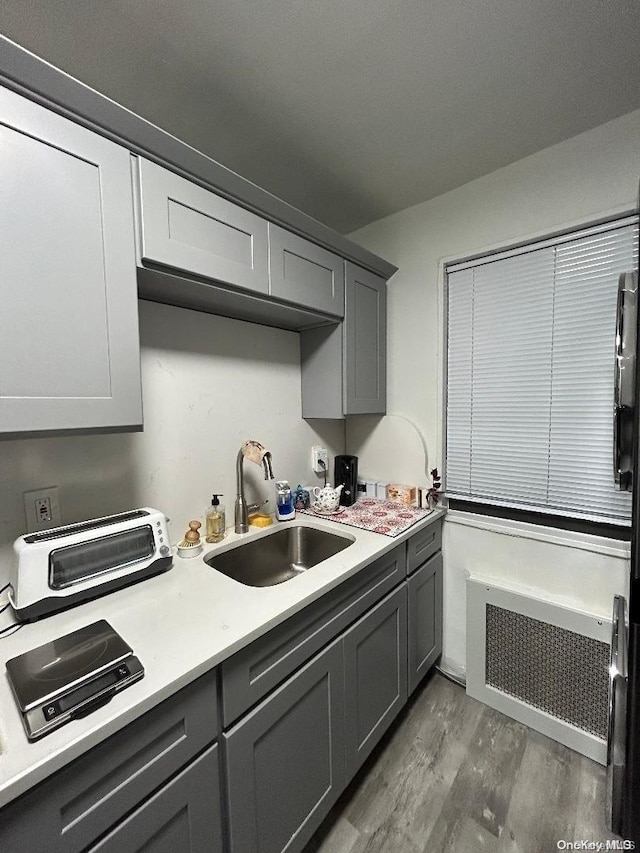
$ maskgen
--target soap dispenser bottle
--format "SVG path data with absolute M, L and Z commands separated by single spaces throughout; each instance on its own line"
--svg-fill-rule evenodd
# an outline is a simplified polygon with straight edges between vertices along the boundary
M 216 543 L 221 541 L 225 535 L 225 506 L 220 504 L 219 499 L 221 495 L 213 493 L 211 504 L 206 511 L 206 530 L 205 541 L 208 543 Z
M 276 483 L 277 495 L 277 501 L 276 516 L 279 521 L 283 521 L 293 519 L 296 514 L 293 497 L 289 483 L 286 481 L 279 481 Z

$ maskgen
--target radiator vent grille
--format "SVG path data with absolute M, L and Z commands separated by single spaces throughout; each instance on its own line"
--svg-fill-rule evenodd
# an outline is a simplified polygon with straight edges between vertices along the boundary
M 607 738 L 609 646 L 605 643 L 500 607 L 486 603 L 486 684 L 596 736 Z

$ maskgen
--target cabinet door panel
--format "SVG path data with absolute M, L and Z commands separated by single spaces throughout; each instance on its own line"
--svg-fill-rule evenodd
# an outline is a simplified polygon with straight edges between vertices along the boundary
M 341 640 L 337 640 L 299 671 L 224 736 L 226 749 L 231 853 L 301 851 L 345 786 L 344 749 L 344 688 Z
M 352 777 L 404 705 L 407 697 L 407 589 L 405 583 L 375 607 L 344 635 L 346 732 L 346 756 L 347 778 Z
M 422 678 L 426 675 L 442 651 L 442 578 L 443 562 L 441 554 L 436 554 L 408 579 L 409 605 L 409 695 L 413 692 Z
M 375 274 L 361 269 L 346 261 L 346 294 L 345 317 L 343 328 L 344 339 L 343 380 L 343 402 L 344 414 L 386 413 L 386 282 Z
M 222 841 L 217 746 L 213 746 L 157 792 L 91 849 L 91 853 L 176 853 L 222 853 L 223 848 Z
M 344 316 L 344 264 L 341 258 L 299 236 L 270 223 L 269 228 L 269 251 L 270 293 L 274 296 L 339 317 Z
M 3 160 L 0 219 L 0 254 L 3 266 L 0 328 L 3 356 L 0 360 L 0 432 L 131 426 L 142 424 L 133 209 L 130 187 L 130 156 L 127 150 L 8 90 L 0 89 L 0 146 Z
M 249 290 L 268 293 L 267 238 L 267 222 L 258 216 L 175 174 L 140 157 L 138 163 L 142 258 L 148 261 Z

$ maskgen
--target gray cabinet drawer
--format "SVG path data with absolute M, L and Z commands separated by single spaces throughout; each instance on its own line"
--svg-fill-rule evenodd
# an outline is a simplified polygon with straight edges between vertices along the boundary
M 216 674 L 214 670 L 182 690 L 5 808 L 0 817 L 0 850 L 57 853 L 75 853 L 84 849 L 112 827 L 213 740 L 218 733 Z
M 223 853 L 220 810 L 220 794 L 217 746 L 213 746 L 164 786 L 91 849 L 90 853 L 174 853 Z
M 405 704 L 407 699 L 407 585 L 405 583 L 382 601 L 347 631 L 344 637 L 346 760 L 347 779 L 351 779 Z
M 433 555 L 442 549 L 442 522 L 439 520 L 434 522 L 422 531 L 413 535 L 407 542 L 407 573 L 410 574 Z
M 408 633 L 408 660 L 409 694 L 411 694 L 436 661 L 442 650 L 442 582 L 443 560 L 442 555 L 438 553 L 430 559 L 408 579 L 408 596 L 409 610 Z
M 269 270 L 271 295 L 280 298 L 339 317 L 344 316 L 344 263 L 342 258 L 270 222 L 269 227 Z
M 183 178 L 143 158 L 138 158 L 138 192 L 141 246 L 140 251 L 143 260 L 173 268 L 224 283 L 263 293 L 268 293 L 268 247 L 267 222 L 258 216 Z
M 263 697 L 403 580 L 405 573 L 405 546 L 403 543 L 368 566 L 359 573 L 223 663 L 221 668 L 222 688 L 223 726 L 227 727 L 245 711 Z
M 344 747 L 344 681 L 342 640 L 338 639 L 314 658 L 223 736 L 226 753 L 230 842 L 231 853 L 273 853 L 301 851 L 345 786 Z

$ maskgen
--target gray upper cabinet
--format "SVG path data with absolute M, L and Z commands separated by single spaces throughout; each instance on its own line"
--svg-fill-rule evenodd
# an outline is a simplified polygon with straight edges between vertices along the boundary
M 260 217 L 202 187 L 143 158 L 137 158 L 140 253 L 142 261 L 167 267 L 255 292 L 267 294 L 269 289 L 268 270 L 268 243 L 267 222 Z
M 301 331 L 301 360 L 302 414 L 304 418 L 341 418 L 346 415 L 386 413 L 386 280 L 349 262 L 345 262 L 345 315 L 342 324 Z
M 269 259 L 270 295 L 341 318 L 344 314 L 344 264 L 342 258 L 316 245 L 301 237 L 269 223 Z
M 343 363 L 344 376 L 343 393 L 344 415 L 386 413 L 386 283 L 384 279 L 351 263 L 345 262 L 346 303 L 345 307 Z
M 2 154 L 0 225 L 0 256 L 2 260 L 2 309 L 0 313 L 0 433 L 74 429 L 119 428 L 141 425 L 142 418 L 133 209 L 130 182 L 130 156 L 127 150 L 9 90 L 0 87 L 0 147 Z

